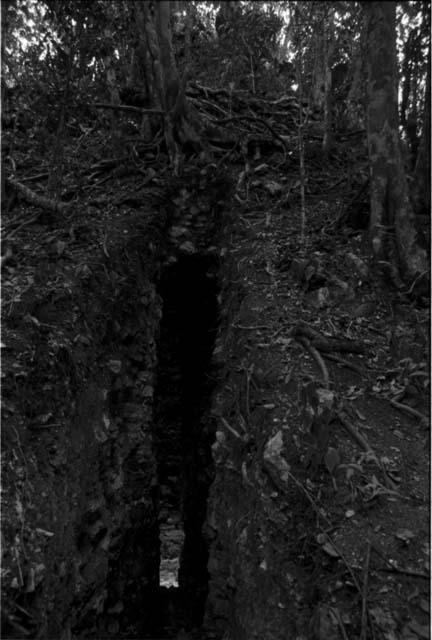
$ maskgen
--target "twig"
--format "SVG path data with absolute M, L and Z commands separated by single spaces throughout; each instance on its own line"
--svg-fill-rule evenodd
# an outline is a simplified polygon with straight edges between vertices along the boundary
M 430 272 L 428 271 L 422 271 L 413 281 L 413 282 L 410 287 L 406 293 L 407 294 L 411 294 L 413 290 L 419 279 L 428 274 Z
M 335 616 L 339 626 L 343 640 L 349 640 L 348 636 L 346 632 L 345 626 L 342 619 L 338 608 L 330 608 L 330 610 L 334 615 Z
M 31 224 L 37 220 L 41 214 L 40 215 L 40 212 L 28 218 L 16 227 L 4 238 L 3 242 L 8 241 L 10 241 L 19 230 L 24 227 Z
M 223 425 L 226 428 L 238 439 L 243 440 L 244 438 L 238 432 L 237 430 L 232 427 L 231 426 L 224 417 L 221 417 L 220 419 Z
M 337 545 L 327 532 L 323 532 L 329 542 L 343 562 L 347 569 L 360 596 L 362 595 L 362 590 L 358 581 L 351 566 L 346 559 L 344 555 Z
M 429 421 L 427 417 L 420 412 L 405 404 L 398 402 L 394 400 L 388 400 L 392 406 L 413 416 L 420 419 L 421 423 L 427 425 Z
M 383 553 L 376 545 L 372 544 L 370 548 L 378 554 L 381 558 L 388 566 L 388 568 L 380 568 L 377 570 L 388 572 L 394 572 L 405 575 L 424 578 L 429 580 L 430 576 L 423 572 L 412 569 L 407 569 L 399 566 L 389 561 Z
M 22 625 L 18 623 L 6 612 L 4 614 L 7 622 L 14 630 L 20 634 L 21 635 L 17 637 L 25 636 L 23 637 L 27 637 L 30 635 L 30 631 L 22 626 Z
M 331 338 L 329 339 L 322 338 L 318 339 L 313 339 L 314 346 L 318 349 L 323 352 L 328 352 L 337 351 L 341 352 L 364 353 L 366 349 L 364 344 L 355 341 L 336 339 L 338 338 Z
M 283 324 L 281 327 L 274 332 L 270 338 L 270 339 L 272 342 L 284 331 L 285 327 Z M 291 337 L 291 332 L 289 337 Z
M 226 159 L 234 152 L 238 145 L 238 141 L 236 141 L 231 149 L 228 150 L 217 163 L 217 168 L 219 168 Z
M 27 491 L 28 488 L 28 469 L 27 460 L 23 450 L 20 438 L 17 430 L 12 424 L 11 427 L 14 432 L 18 448 L 24 462 L 24 486 Z M 24 543 L 25 516 L 25 509 L 23 504 L 21 516 L 21 544 L 24 557 L 27 561 L 28 557 Z M 19 560 L 17 548 L 16 550 L 15 548 L 17 561 L 19 567 Z M 25 496 L 23 492 L 23 500 Z M 23 582 L 21 574 L 21 580 L 23 584 Z
M 48 172 L 44 172 L 36 175 L 31 176 L 22 178 L 21 181 L 22 183 L 27 182 L 38 180 L 43 179 L 41 178 L 46 178 L 49 176 Z
M 391 565 L 388 567 L 384 567 L 378 570 L 386 572 L 393 572 L 414 577 L 418 577 L 423 578 L 428 580 L 430 579 L 430 575 L 424 572 L 418 571 L 411 569 L 404 568 L 397 565 Z
M 309 492 L 297 478 L 289 471 L 287 471 L 287 475 L 292 479 L 295 484 L 304 494 L 312 506 L 317 516 L 322 518 L 327 524 L 330 528 L 332 525 L 328 519 L 322 512 L 312 497 Z M 280 486 L 280 488 L 286 491 L 286 488 Z
M 367 596 L 368 590 L 369 568 L 370 558 L 371 544 L 368 540 L 364 569 L 364 574 L 362 594 L 362 606 L 361 627 L 360 640 L 366 640 L 367 636 Z
M 59 422 L 57 423 L 51 423 L 43 424 L 35 423 L 31 423 L 27 426 L 32 430 L 35 429 L 47 429 L 55 427 L 59 427 L 63 424 Z
M 338 363 L 352 370 L 361 375 L 364 375 L 365 372 L 358 366 L 336 355 L 328 353 L 323 353 L 323 357 L 327 359 Z
M 324 385 L 327 390 L 329 387 L 329 374 L 326 366 L 320 354 L 314 346 L 310 342 L 307 338 L 303 337 L 304 338 L 298 338 L 298 340 L 310 354 L 314 359 L 318 365 L 321 371 Z
M 251 378 L 254 368 L 254 364 L 252 363 L 246 370 L 245 372 L 246 376 L 246 415 L 249 421 L 250 415 L 250 384 Z
M 339 420 L 345 429 L 354 441 L 366 452 L 372 454 L 374 458 L 378 461 L 378 459 L 371 447 L 367 441 L 351 423 L 348 419 L 346 415 L 341 411 L 337 411 L 336 414 Z
M 245 326 L 232 323 L 231 327 L 243 330 L 257 330 L 268 329 L 272 328 L 267 325 L 261 325 Z

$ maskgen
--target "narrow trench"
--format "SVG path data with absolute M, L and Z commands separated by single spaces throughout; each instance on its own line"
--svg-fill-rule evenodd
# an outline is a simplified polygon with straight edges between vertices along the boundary
M 154 410 L 154 436 L 158 473 L 158 494 L 160 561 L 157 618 L 153 622 L 150 637 L 168 637 L 181 629 L 189 630 L 201 627 L 208 588 L 208 575 L 207 571 L 208 551 L 202 530 L 206 514 L 208 491 L 213 478 L 211 452 L 212 436 L 208 413 L 214 382 L 211 370 L 211 360 L 217 328 L 218 316 L 216 265 L 214 259 L 200 256 L 184 257 L 163 271 L 158 288 L 163 304 L 158 350 L 158 363 Z

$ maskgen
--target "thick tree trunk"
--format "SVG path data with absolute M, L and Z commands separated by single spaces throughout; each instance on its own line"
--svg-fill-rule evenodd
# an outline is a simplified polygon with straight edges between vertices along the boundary
M 128 80 L 128 87 L 143 97 L 146 104 L 151 108 L 161 108 L 154 89 L 154 82 L 150 52 L 147 42 L 143 7 L 140 2 L 135 2 L 133 6 L 133 13 L 137 35 L 137 42 L 133 52 L 130 67 L 130 72 Z M 141 125 L 141 134 L 146 142 L 152 139 L 154 130 L 159 124 L 158 120 L 155 122 L 150 114 L 143 114 Z
M 319 30 L 315 35 L 314 67 L 313 71 L 312 90 L 312 103 L 314 109 L 322 111 L 324 119 L 323 153 L 327 155 L 330 150 L 332 142 L 332 80 L 331 61 L 333 46 L 333 11 L 326 2 L 322 2 L 318 8 L 321 18 L 321 23 L 319 26 Z
M 398 125 L 397 78 L 395 32 L 395 2 L 370 2 L 363 5 L 367 20 L 367 57 L 368 121 L 367 126 L 370 167 L 370 197 L 371 201 L 370 232 L 372 251 L 378 263 L 392 265 L 394 276 L 396 268 L 404 280 L 411 282 L 419 273 L 428 272 L 427 252 L 419 247 L 415 225 L 415 216 L 410 202 L 407 183 L 400 153 Z
M 142 2 L 135 2 L 136 11 L 141 13 L 146 35 L 146 39 L 151 58 L 155 92 L 159 104 L 164 112 L 163 118 L 165 139 L 169 155 L 176 174 L 181 171 L 182 153 L 187 144 L 191 145 L 196 151 L 203 150 L 203 145 L 190 115 L 190 108 L 186 100 L 185 91 L 186 73 L 181 81 L 177 70 L 171 38 L 170 23 L 170 2 L 165 0 L 156 3 L 146 0 Z
M 412 60 L 414 31 L 412 31 L 408 37 L 404 47 L 404 56 L 402 68 L 402 74 L 403 78 L 402 85 L 400 111 L 400 122 L 405 131 L 407 138 L 409 137 L 407 129 L 407 119 L 409 108 L 409 99 L 411 91 Z
M 325 102 L 326 82 L 325 46 L 325 18 L 323 13 L 322 16 L 322 20 L 319 31 L 315 33 L 314 40 L 314 63 L 312 77 L 312 86 L 311 90 L 312 104 L 314 110 L 323 111 Z
M 334 40 L 334 8 L 327 8 L 324 23 L 324 64 L 325 72 L 324 76 L 325 80 L 324 122 L 323 152 L 327 156 L 331 149 L 333 140 L 332 131 L 332 110 L 333 106 L 332 93 L 332 80 L 331 61 L 333 56 Z
M 352 64 L 352 78 L 347 98 L 347 121 L 349 128 L 356 129 L 364 126 L 364 94 L 363 71 L 362 51 L 361 51 L 360 43 L 353 43 Z
M 413 197 L 413 201 L 415 212 L 430 215 L 431 203 L 431 51 L 429 46 L 427 74 L 425 93 L 423 117 L 421 140 L 416 161 L 414 176 Z
M 186 64 L 190 63 L 191 58 L 192 44 L 192 34 L 193 20 L 192 11 L 193 7 L 192 3 L 185 3 L 185 9 L 186 13 L 185 20 L 184 43 L 184 58 Z

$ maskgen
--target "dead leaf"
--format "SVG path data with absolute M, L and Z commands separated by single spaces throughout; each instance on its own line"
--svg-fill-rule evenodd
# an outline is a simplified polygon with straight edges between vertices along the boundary
M 268 165 L 264 163 L 259 165 L 254 169 L 254 173 L 257 173 L 265 170 L 268 169 Z
M 389 613 L 384 611 L 381 607 L 374 607 L 376 608 L 370 609 L 370 613 L 374 620 L 377 625 L 383 630 L 388 631 L 392 631 L 396 629 L 397 625 L 394 619 Z
M 183 235 L 186 235 L 188 230 L 184 227 L 178 226 L 173 226 L 170 231 L 170 234 L 172 238 L 177 238 Z
M 181 251 L 188 254 L 193 254 L 197 251 L 195 246 L 192 242 L 188 241 L 186 241 L 180 245 L 180 251 Z
M 336 640 L 340 637 L 338 625 L 336 616 L 328 606 L 324 605 L 320 605 L 313 615 L 311 621 L 311 628 L 314 640 Z
M 282 191 L 284 187 L 284 186 L 274 181 L 269 181 L 264 184 L 264 186 L 268 192 L 272 195 L 276 195 Z
M 334 548 L 333 544 L 329 541 L 327 536 L 323 534 L 319 534 L 317 537 L 317 541 L 321 546 L 322 550 L 330 556 L 335 558 L 339 558 L 339 554 L 337 550 Z
M 28 574 L 27 578 L 27 582 L 25 592 L 27 593 L 31 593 L 35 591 L 35 571 L 33 567 L 31 567 Z
M 412 540 L 415 536 L 415 535 L 411 530 L 407 529 L 401 529 L 396 532 L 395 537 L 407 544 L 409 544 L 410 540 Z
M 58 256 L 61 256 L 63 253 L 67 245 L 67 243 L 63 241 L 59 240 L 56 243 L 56 249 Z
M 407 601 L 410 602 L 419 595 L 419 591 L 417 587 L 415 587 L 413 591 L 407 595 Z
M 265 467 L 277 484 L 280 484 L 280 480 L 287 483 L 290 471 L 290 467 L 282 455 L 284 447 L 283 436 L 282 431 L 279 430 L 266 444 L 263 457 L 264 465 Z
M 325 464 L 330 474 L 334 475 L 334 472 L 341 462 L 340 457 L 338 450 L 332 447 L 329 447 L 324 457 Z
M 423 598 L 420 601 L 419 605 L 420 607 L 425 613 L 430 614 L 430 602 L 427 600 Z
M 109 368 L 112 372 L 117 374 L 120 373 L 121 369 L 121 361 L 119 360 L 112 360 L 108 361 L 108 366 Z
M 50 537 L 54 536 L 54 533 L 50 531 L 40 528 L 39 529 L 38 527 L 34 530 L 38 533 L 45 536 L 50 538 Z

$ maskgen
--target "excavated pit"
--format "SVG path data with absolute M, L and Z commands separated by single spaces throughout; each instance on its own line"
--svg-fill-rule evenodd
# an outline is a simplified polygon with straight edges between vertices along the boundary
M 186 256 L 164 269 L 158 285 L 158 292 L 162 300 L 162 314 L 158 347 L 158 360 L 155 389 L 153 434 L 158 478 L 157 496 L 160 549 L 159 587 L 155 599 L 157 606 L 149 628 L 140 630 L 149 637 L 168 637 L 183 628 L 187 630 L 201 627 L 208 588 L 208 549 L 202 530 L 206 514 L 208 491 L 213 478 L 211 451 L 213 432 L 208 414 L 215 379 L 211 369 L 211 361 L 218 324 L 218 301 L 217 266 L 213 257 Z

